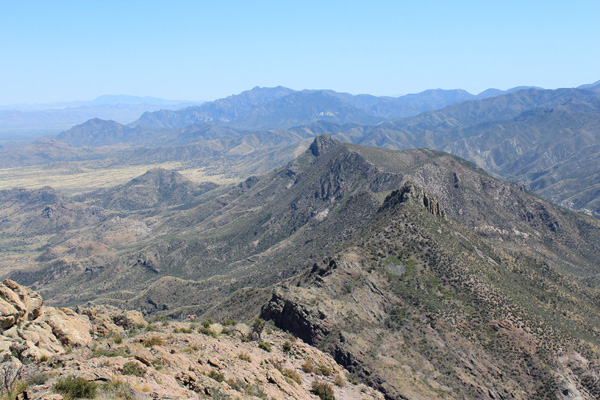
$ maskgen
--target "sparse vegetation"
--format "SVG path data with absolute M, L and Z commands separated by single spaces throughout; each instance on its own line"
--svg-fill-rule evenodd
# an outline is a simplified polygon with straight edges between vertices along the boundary
M 258 347 L 263 350 L 269 352 L 273 351 L 272 350 L 272 346 L 271 343 L 263 341 L 261 341 L 258 343 Z
M 314 365 L 311 361 L 307 360 L 303 363 L 302 368 L 302 370 L 306 373 L 311 373 L 315 372 L 315 367 Z
M 266 325 L 266 321 L 260 318 L 256 318 L 253 322 L 252 327 L 252 332 L 256 334 L 260 340 L 263 331 Z
M 285 377 L 290 378 L 290 379 L 298 384 L 302 384 L 302 382 L 301 378 L 299 374 L 296 370 L 290 369 L 283 369 L 281 372 Z
M 252 359 L 250 355 L 246 352 L 241 352 L 239 353 L 238 354 L 238 358 L 245 361 L 250 362 L 252 362 Z
M 158 336 L 153 336 L 147 339 L 146 339 L 142 342 L 145 347 L 161 346 L 165 344 L 164 343 L 162 339 Z
M 132 361 L 129 362 L 125 363 L 123 367 L 123 375 L 132 375 L 136 376 L 141 377 L 145 376 L 147 370 L 136 362 Z
M 292 345 L 290 341 L 285 341 L 283 345 L 283 350 L 284 352 L 289 353 L 292 349 Z
M 321 380 L 314 380 L 311 386 L 311 391 L 316 395 L 322 400 L 335 400 L 334 392 L 331 385 Z
M 340 373 L 339 373 L 335 375 L 333 382 L 336 386 L 340 387 L 344 387 L 346 384 L 346 380 L 342 374 Z
M 315 370 L 315 373 L 319 375 L 326 376 L 331 376 L 332 374 L 332 369 L 327 366 L 323 364 L 319 364 Z
M 223 374 L 218 372 L 214 370 L 211 370 L 208 375 L 208 376 L 218 382 L 223 382 L 225 379 Z
M 89 382 L 80 377 L 69 376 L 58 380 L 58 382 L 53 386 L 55 391 L 66 399 L 93 399 L 96 397 L 98 386 L 95 382 Z
M 111 399 L 126 400 L 134 400 L 135 398 L 134 392 L 128 383 L 119 379 L 115 379 L 100 385 L 99 389 L 102 394 Z

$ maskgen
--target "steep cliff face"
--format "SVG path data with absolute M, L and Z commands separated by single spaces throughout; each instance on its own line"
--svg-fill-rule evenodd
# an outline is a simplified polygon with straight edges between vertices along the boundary
M 421 187 L 411 182 L 405 182 L 401 188 L 392 192 L 386 199 L 382 205 L 381 210 L 384 210 L 388 208 L 393 208 L 404 202 L 412 201 L 426 208 L 431 214 L 447 219 L 447 216 L 443 208 L 435 196 L 428 193 Z

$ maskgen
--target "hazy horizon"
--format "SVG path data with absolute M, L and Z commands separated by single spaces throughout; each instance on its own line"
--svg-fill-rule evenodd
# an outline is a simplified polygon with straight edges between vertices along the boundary
M 600 40 L 595 18 L 600 14 L 600 2 L 581 1 L 569 3 L 541 1 L 522 2 L 429 2 L 407 3 L 386 1 L 377 3 L 332 1 L 325 3 L 311 1 L 295 2 L 243 1 L 205 2 L 182 1 L 169 3 L 155 1 L 105 2 L 54 1 L 50 2 L 3 2 L 0 6 L 0 45 L 4 60 L 0 67 L 0 104 L 33 104 L 85 100 L 112 93 L 193 101 L 217 99 L 255 87 L 285 86 L 294 89 L 330 89 L 341 92 L 396 96 L 435 88 L 462 89 L 474 94 L 490 88 L 507 89 L 522 85 L 548 88 L 573 87 L 597 81 L 600 68 L 600 55 L 592 50 Z

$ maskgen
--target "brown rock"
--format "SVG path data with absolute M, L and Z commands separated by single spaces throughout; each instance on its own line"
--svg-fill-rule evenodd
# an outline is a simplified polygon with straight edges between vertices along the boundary
M 54 335 L 63 345 L 76 346 L 86 346 L 90 344 L 93 339 L 89 333 L 92 327 L 90 321 L 86 316 L 78 315 L 72 310 L 65 308 L 56 308 L 44 307 L 43 321 L 49 325 Z
M 41 315 L 42 311 L 43 300 L 41 296 L 29 288 L 21 285 L 11 280 L 7 279 L 2 284 L 12 290 L 18 297 L 24 306 L 25 310 L 25 314 L 23 317 L 23 319 L 33 320 L 37 318 Z

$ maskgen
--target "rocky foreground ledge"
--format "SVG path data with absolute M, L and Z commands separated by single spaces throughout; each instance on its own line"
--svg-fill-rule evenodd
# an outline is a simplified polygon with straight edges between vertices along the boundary
M 287 334 L 267 327 L 259 337 L 249 326 L 229 320 L 221 324 L 206 320 L 202 323 L 171 321 L 167 319 L 147 323 L 139 312 L 119 310 L 111 307 L 57 308 L 44 306 L 42 298 L 36 292 L 7 279 L 0 287 L 0 389 L 6 398 L 55 400 L 73 398 L 130 399 L 334 399 L 384 399 L 382 394 L 353 380 L 348 373 L 328 355 Z

